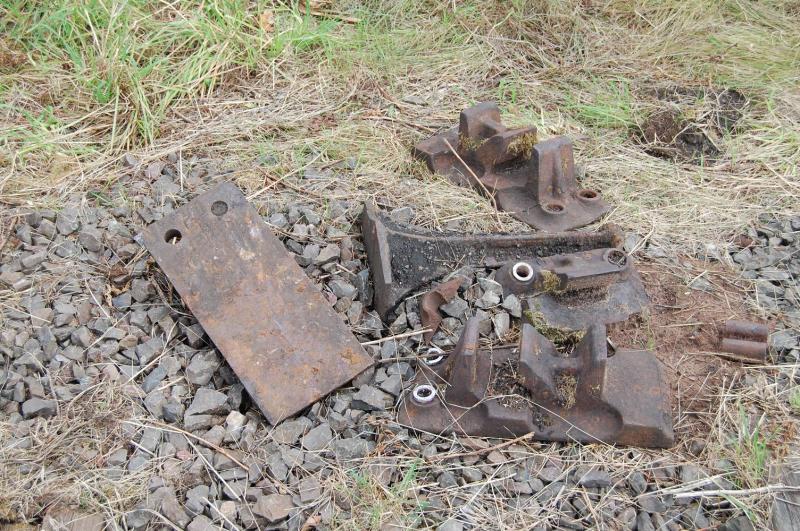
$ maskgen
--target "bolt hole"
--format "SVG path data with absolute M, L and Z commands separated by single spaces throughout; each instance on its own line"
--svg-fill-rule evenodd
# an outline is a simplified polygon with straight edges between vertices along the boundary
M 561 203 L 552 202 L 551 203 L 547 203 L 543 205 L 543 210 L 549 213 L 554 214 L 559 214 L 564 211 L 564 207 Z
M 180 231 L 176 229 L 170 229 L 165 232 L 164 238 L 165 242 L 173 245 L 178 243 L 182 239 L 182 235 Z
M 627 262 L 627 255 L 623 251 L 616 249 L 611 249 L 606 255 L 606 260 L 611 264 L 616 266 L 621 267 L 625 266 Z
M 424 359 L 424 363 L 430 366 L 436 365 L 441 362 L 444 358 L 443 352 L 440 348 L 433 346 L 426 351 L 426 358 Z M 431 357 L 427 357 L 432 354 L 438 354 L 437 356 Z
M 591 201 L 599 199 L 600 195 L 596 190 L 588 189 L 581 189 L 578 194 L 580 198 Z
M 427 403 L 432 402 L 436 395 L 436 389 L 432 385 L 424 384 L 415 387 L 412 392 L 412 395 L 415 401 L 419 403 Z
M 528 282 L 533 278 L 534 274 L 533 269 L 529 263 L 525 262 L 517 262 L 512 268 L 512 275 L 515 280 L 522 282 Z
M 212 213 L 217 216 L 221 216 L 225 214 L 228 210 L 228 206 L 226 202 L 218 200 L 212 203 L 211 208 Z

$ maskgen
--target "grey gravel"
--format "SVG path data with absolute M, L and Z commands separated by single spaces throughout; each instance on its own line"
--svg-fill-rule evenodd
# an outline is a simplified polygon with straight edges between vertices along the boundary
M 22 414 L 24 418 L 40 417 L 47 418 L 51 417 L 56 414 L 57 408 L 56 400 L 47 400 L 40 398 L 32 398 L 25 401 L 22 405 Z

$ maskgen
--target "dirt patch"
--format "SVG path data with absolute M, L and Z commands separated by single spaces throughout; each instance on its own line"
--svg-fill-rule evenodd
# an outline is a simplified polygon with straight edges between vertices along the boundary
M 729 89 L 718 91 L 708 91 L 701 89 L 672 88 L 655 91 L 656 109 L 646 120 L 636 135 L 636 139 L 649 154 L 673 160 L 687 161 L 699 164 L 715 163 L 723 153 L 723 138 L 725 134 L 734 134 L 738 123 L 747 104 L 747 98 L 737 91 Z
M 671 389 L 673 416 L 676 421 L 676 435 L 678 439 L 693 435 L 703 429 L 695 413 L 710 412 L 715 406 L 721 384 L 741 368 L 741 364 L 713 354 L 718 351 L 719 329 L 727 319 L 759 320 L 747 311 L 745 290 L 735 285 L 730 272 L 718 265 L 683 259 L 679 267 L 649 263 L 641 263 L 637 265 L 650 300 L 649 313 L 609 327 L 609 339 L 618 348 L 627 348 L 653 350 L 664 366 Z M 688 282 L 700 274 L 713 286 L 713 292 L 688 288 Z
M 493 366 L 492 376 L 489 385 L 487 394 L 490 396 L 499 396 L 498 401 L 504 406 L 516 409 L 524 409 L 529 408 L 532 400 L 530 391 L 523 385 L 518 370 L 519 363 L 517 359 L 510 358 L 502 363 Z

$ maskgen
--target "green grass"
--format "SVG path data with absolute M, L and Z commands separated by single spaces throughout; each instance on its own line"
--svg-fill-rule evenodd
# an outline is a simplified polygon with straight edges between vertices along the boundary
M 738 438 L 734 444 L 736 455 L 744 473 L 741 479 L 752 485 L 757 485 L 766 477 L 767 465 L 769 457 L 768 438 L 762 431 L 761 421 L 751 426 L 750 417 L 740 405 L 739 414 Z
M 796 414 L 800 414 L 800 386 L 793 388 L 790 396 L 789 403 L 792 409 Z

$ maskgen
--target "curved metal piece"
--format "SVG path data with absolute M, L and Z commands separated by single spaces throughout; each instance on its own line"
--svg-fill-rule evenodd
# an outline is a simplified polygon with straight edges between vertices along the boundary
M 535 439 L 553 441 L 603 442 L 648 447 L 670 447 L 674 442 L 668 387 L 660 364 L 652 352 L 620 350 L 612 357 L 608 358 L 605 325 L 595 325 L 587 329 L 583 338 L 569 355 L 559 352 L 554 344 L 529 325 L 523 325 L 519 347 L 480 350 L 477 344 L 479 320 L 473 317 L 466 325 L 461 339 L 445 364 L 435 367 L 421 366 L 413 385 L 434 385 L 438 390 L 439 399 L 422 404 L 405 397 L 398 415 L 398 422 L 419 430 L 435 433 L 457 433 L 473 436 L 516 437 L 533 432 Z M 515 389 L 503 389 L 502 382 L 508 384 L 510 378 Z
M 415 156 L 424 160 L 432 171 L 446 176 L 459 185 L 470 186 L 493 196 L 499 208 L 537 229 L 551 232 L 567 230 L 589 224 L 608 212 L 610 208 L 598 191 L 579 187 L 575 174 L 572 143 L 567 137 L 558 137 L 537 143 L 536 127 L 509 129 L 502 125 L 498 106 L 492 102 L 483 102 L 462 111 L 458 126 L 418 143 L 413 150 Z
M 374 306 L 383 320 L 408 295 L 423 288 L 432 282 L 464 266 L 487 267 L 498 267 L 510 260 L 518 261 L 601 248 L 619 247 L 622 242 L 622 234 L 616 227 L 609 225 L 602 227 L 597 232 L 569 232 L 553 234 L 532 233 L 510 234 L 503 233 L 466 235 L 448 232 L 434 232 L 396 223 L 381 213 L 375 205 L 367 203 L 361 215 L 362 230 L 375 289 Z

